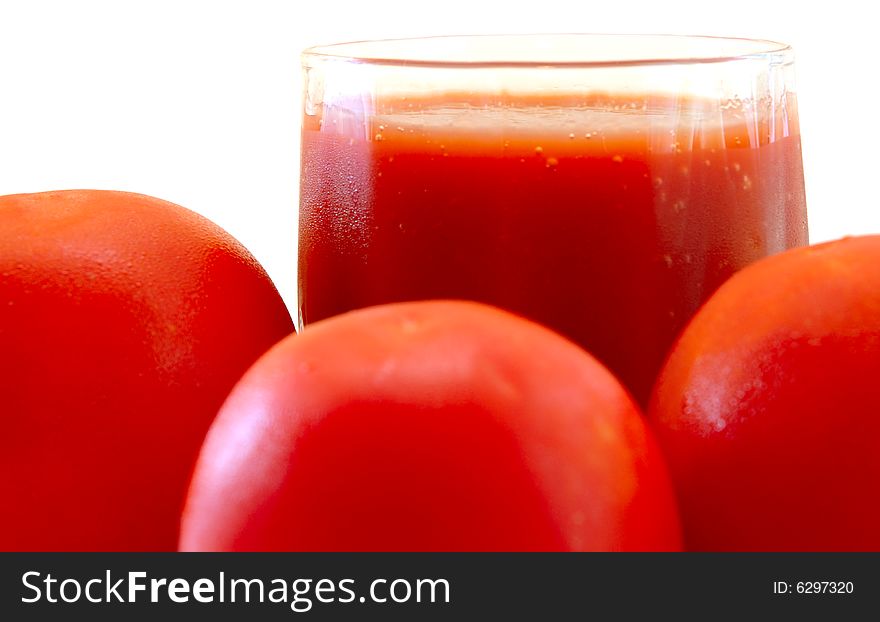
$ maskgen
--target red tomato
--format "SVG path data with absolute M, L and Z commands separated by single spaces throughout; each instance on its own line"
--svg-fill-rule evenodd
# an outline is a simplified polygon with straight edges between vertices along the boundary
M 182 550 L 631 550 L 676 549 L 681 541 L 672 490 L 661 458 L 633 401 L 610 373 L 584 351 L 549 330 L 491 307 L 465 302 L 417 302 L 369 308 L 313 324 L 296 338 L 284 340 L 259 360 L 235 388 L 209 434 L 197 465 L 182 522 Z
M 704 550 L 880 550 L 880 415 L 880 236 L 847 239 L 792 251 L 764 260 L 740 272 L 719 289 L 683 333 L 660 376 L 651 407 L 651 416 L 668 460 L 679 495 L 687 549 Z
M 177 543 L 179 518 L 189 477 L 207 428 L 232 386 L 257 356 L 293 329 L 290 317 L 275 288 L 254 258 L 233 238 L 211 222 L 179 206 L 141 195 L 104 191 L 67 191 L 0 197 L 0 414 L 4 426 L 0 454 L 0 550 L 173 550 Z

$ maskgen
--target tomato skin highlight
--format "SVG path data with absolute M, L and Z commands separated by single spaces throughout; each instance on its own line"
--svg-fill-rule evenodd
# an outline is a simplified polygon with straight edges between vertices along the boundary
M 650 418 L 671 468 L 681 508 L 686 547 L 691 550 L 836 551 L 880 551 L 880 454 L 877 440 L 880 436 L 880 252 L 880 236 L 862 236 L 789 251 L 749 266 L 722 286 L 694 318 L 675 345 L 658 380 L 650 408 Z
M 0 550 L 137 550 L 175 550 L 186 487 L 205 432 L 232 386 L 260 354 L 294 329 L 289 314 L 270 279 L 246 249 L 218 226 L 182 207 L 147 196 L 115 191 L 72 190 L 0 197 L 0 417 L 4 430 L 0 452 Z
M 607 370 L 578 347 L 545 328 L 499 310 L 478 303 L 435 301 L 386 305 L 352 312 L 311 325 L 295 338 L 282 340 L 257 362 L 234 389 L 208 435 L 194 475 L 182 521 L 181 550 L 404 551 L 577 550 L 676 550 L 680 545 L 680 530 L 672 490 L 662 458 L 632 399 Z

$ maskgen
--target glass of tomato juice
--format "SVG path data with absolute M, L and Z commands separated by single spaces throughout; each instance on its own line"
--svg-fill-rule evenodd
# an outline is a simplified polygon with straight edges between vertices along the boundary
M 570 34 L 566 35 L 464 36 L 345 43 L 312 48 L 303 53 L 304 78 L 298 262 L 299 327 L 345 311 L 376 304 L 417 299 L 469 299 L 496 305 L 537 321 L 572 339 L 605 363 L 644 405 L 669 346 L 699 305 L 731 274 L 763 256 L 808 243 L 805 195 L 791 47 L 776 42 L 716 37 Z

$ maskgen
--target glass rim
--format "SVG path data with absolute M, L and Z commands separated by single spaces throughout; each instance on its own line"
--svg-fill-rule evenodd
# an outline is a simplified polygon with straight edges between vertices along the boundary
M 523 33 L 519 34 L 474 34 L 395 38 L 353 41 L 311 46 L 300 52 L 303 63 L 312 58 L 361 64 L 409 67 L 460 68 L 535 68 L 548 67 L 571 68 L 596 68 L 633 67 L 657 65 L 691 65 L 763 59 L 782 55 L 783 60 L 774 62 L 780 64 L 791 62 L 794 51 L 789 44 L 767 39 L 708 35 L 649 33 Z M 725 46 L 742 46 L 744 51 L 738 53 L 664 54 L 658 52 L 650 54 L 638 54 L 625 58 L 589 58 L 587 54 L 579 57 L 576 50 L 569 58 L 539 58 L 525 59 L 490 55 L 494 48 L 486 47 L 489 54 L 484 58 L 466 57 L 456 58 L 416 54 L 392 53 L 394 49 L 405 51 L 416 46 L 428 47 L 458 42 L 467 43 L 498 43 L 515 39 L 534 41 L 589 40 L 612 39 L 618 41 L 690 42 L 717 46 L 720 51 Z M 373 53 L 357 52 L 366 48 L 379 48 Z

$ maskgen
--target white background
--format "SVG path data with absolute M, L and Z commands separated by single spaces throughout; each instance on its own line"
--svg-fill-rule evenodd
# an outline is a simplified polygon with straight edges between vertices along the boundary
M 462 0 L 424 2 L 391 0 L 81 1 L 0 0 L 0 194 L 71 188 L 123 189 L 153 195 L 184 205 L 211 218 L 239 238 L 265 266 L 292 309 L 294 294 L 300 84 L 298 52 L 308 45 L 369 38 L 439 34 L 535 32 L 651 32 L 744 36 L 780 40 L 794 45 L 812 241 L 820 241 L 850 234 L 880 231 L 880 202 L 877 197 L 880 157 L 876 135 L 880 88 L 877 20 L 868 14 L 869 1 L 808 2 L 757 0 L 718 2 L 679 0 L 533 0 L 529 2 Z

